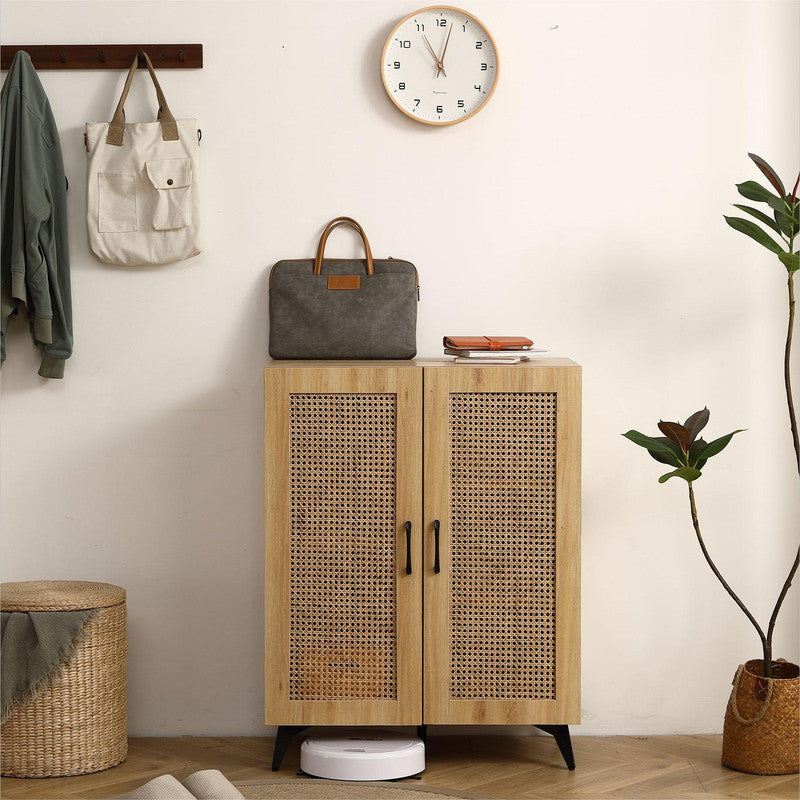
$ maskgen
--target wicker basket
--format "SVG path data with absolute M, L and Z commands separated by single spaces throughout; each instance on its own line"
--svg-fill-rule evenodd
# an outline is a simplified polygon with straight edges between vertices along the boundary
M 121 763 L 127 756 L 126 609 L 124 589 L 109 584 L 72 581 L 38 581 L 0 584 L 2 611 L 68 611 L 94 609 L 99 611 L 88 624 L 69 664 L 51 684 L 30 701 L 12 706 L 12 712 L 0 730 L 0 770 L 4 776 L 23 777 L 47 777 L 76 775 L 100 771 Z
M 798 773 L 798 755 L 800 748 L 800 739 L 798 721 L 798 706 L 800 682 L 798 666 L 784 661 L 774 662 L 773 675 L 779 676 L 763 679 L 763 660 L 752 660 L 739 667 L 733 682 L 733 688 L 726 712 L 723 737 L 722 761 L 724 765 L 744 772 L 769 775 Z

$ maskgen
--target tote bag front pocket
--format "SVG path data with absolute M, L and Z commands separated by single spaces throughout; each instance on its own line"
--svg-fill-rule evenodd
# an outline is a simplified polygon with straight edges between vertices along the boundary
M 136 231 L 138 227 L 137 220 L 135 177 L 133 172 L 98 172 L 98 217 L 97 222 L 99 233 L 120 233 Z
M 192 200 L 191 196 L 192 166 L 190 158 L 173 158 L 146 162 L 146 172 L 156 197 L 152 222 L 154 230 L 176 230 L 192 225 Z

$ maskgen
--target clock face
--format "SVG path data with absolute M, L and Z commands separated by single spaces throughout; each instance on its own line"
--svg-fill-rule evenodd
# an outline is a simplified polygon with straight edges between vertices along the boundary
M 381 67 L 384 86 L 390 98 L 401 111 L 411 118 L 430 125 L 449 125 L 468 119 L 483 107 L 496 87 L 499 65 L 495 44 L 487 29 L 473 16 L 462 10 L 447 6 L 432 6 L 413 13 L 402 20 L 391 33 L 383 49 Z

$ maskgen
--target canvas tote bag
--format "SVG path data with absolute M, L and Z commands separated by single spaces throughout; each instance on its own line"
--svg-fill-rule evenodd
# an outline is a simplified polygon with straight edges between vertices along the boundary
M 199 176 L 199 132 L 196 119 L 176 120 L 169 108 L 148 56 L 143 53 L 146 65 L 155 87 L 159 106 L 157 122 L 125 123 L 124 106 L 138 63 L 138 56 L 134 59 L 111 123 L 91 122 L 86 124 L 85 138 L 88 155 L 88 233 L 91 250 L 103 262 L 125 266 L 173 263 L 200 253 Z
M 398 259 L 373 259 L 370 245 L 360 224 L 350 217 L 337 217 L 326 226 L 321 236 L 315 258 L 281 260 L 274 265 L 269 276 L 269 302 L 270 324 L 269 351 L 273 359 L 411 359 L 416 353 L 416 326 L 418 294 L 418 273 L 413 263 Z M 340 225 L 353 228 L 363 240 L 365 259 L 325 259 L 324 254 L 329 234 Z

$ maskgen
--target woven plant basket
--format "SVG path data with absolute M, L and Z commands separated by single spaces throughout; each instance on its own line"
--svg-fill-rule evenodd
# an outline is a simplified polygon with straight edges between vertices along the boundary
M 124 589 L 109 584 L 72 581 L 37 581 L 0 584 L 0 604 L 3 611 L 45 611 L 52 612 L 97 609 L 97 613 L 86 625 L 69 663 L 48 686 L 31 699 L 20 704 L 15 701 L 11 714 L 0 730 L 0 772 L 5 776 L 32 778 L 79 775 L 103 770 L 120 763 L 127 756 L 126 609 Z
M 744 772 L 769 775 L 798 773 L 798 754 L 800 750 L 800 733 L 798 725 L 798 712 L 800 681 L 798 666 L 785 661 L 773 662 L 773 678 L 763 679 L 763 660 L 749 660 L 737 670 L 726 712 L 723 737 L 722 761 L 724 765 Z

